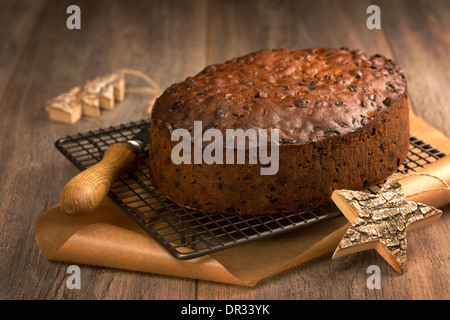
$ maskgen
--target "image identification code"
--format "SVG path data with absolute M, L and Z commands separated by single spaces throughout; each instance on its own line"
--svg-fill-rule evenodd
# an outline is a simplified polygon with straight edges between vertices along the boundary
M 237 314 L 244 315 L 269 315 L 269 305 L 237 304 L 226 304 L 224 308 L 220 308 L 213 306 L 196 306 L 190 304 L 181 308 L 181 315 L 208 315 L 209 317 L 213 317 L 215 313 L 219 313 L 223 314 L 232 315 L 230 314 L 237 315 Z

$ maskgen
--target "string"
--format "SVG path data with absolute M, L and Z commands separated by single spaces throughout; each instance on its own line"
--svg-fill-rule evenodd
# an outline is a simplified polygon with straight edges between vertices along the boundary
M 126 93 L 144 92 L 149 93 L 159 93 L 161 92 L 157 89 L 150 88 L 148 87 L 134 87 L 136 88 L 132 88 L 126 89 Z
M 162 92 L 161 88 L 159 87 L 155 81 L 141 71 L 130 69 L 125 69 L 127 68 L 119 70 L 120 73 L 132 75 L 136 76 L 146 81 L 150 86 L 151 87 L 138 87 L 126 89 L 126 93 L 131 93 L 142 92 L 149 93 L 157 95 L 160 95 Z M 155 97 L 149 101 L 149 106 L 147 112 L 149 114 L 151 114 L 151 111 L 153 107 L 155 101 Z
M 145 80 L 150 86 L 156 90 L 161 92 L 161 90 L 154 80 L 152 79 L 142 72 L 137 70 L 129 69 L 121 69 L 119 72 L 126 74 L 134 75 L 139 77 Z
M 435 179 L 441 182 L 445 187 L 446 188 L 435 188 L 427 190 L 424 190 L 413 194 L 407 195 L 410 197 L 422 194 L 427 192 L 440 191 L 446 191 L 450 192 L 450 186 L 442 179 L 437 176 L 427 173 L 421 173 L 411 172 L 406 174 L 398 173 L 394 173 L 386 182 L 390 184 L 394 182 L 398 182 L 400 180 L 412 175 L 423 176 L 427 176 Z

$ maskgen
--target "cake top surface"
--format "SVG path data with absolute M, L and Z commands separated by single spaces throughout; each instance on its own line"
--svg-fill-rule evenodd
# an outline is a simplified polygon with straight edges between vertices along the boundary
M 171 86 L 156 100 L 152 113 L 152 119 L 170 130 L 181 128 L 192 130 L 194 126 L 194 121 L 202 121 L 203 130 L 210 128 L 221 129 L 279 129 L 280 143 L 303 143 L 320 140 L 330 136 L 343 135 L 356 131 L 364 126 L 380 112 L 389 108 L 395 99 L 406 93 L 406 80 L 402 71 L 396 63 L 378 54 L 371 56 L 361 50 L 314 48 L 305 50 L 275 49 L 265 49 L 232 59 L 222 64 L 210 65 L 196 75 Z

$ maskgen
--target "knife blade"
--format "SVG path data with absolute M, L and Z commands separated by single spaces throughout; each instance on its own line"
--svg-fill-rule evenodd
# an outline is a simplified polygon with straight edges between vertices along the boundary
M 145 147 L 149 144 L 150 130 L 149 126 L 145 126 L 129 140 L 111 145 L 105 152 L 101 160 L 97 163 L 81 172 L 70 180 L 64 187 L 61 192 L 59 205 L 64 214 L 74 217 L 87 215 L 98 207 L 103 201 L 108 194 L 114 182 L 121 176 L 129 172 L 133 169 L 140 154 L 145 151 Z

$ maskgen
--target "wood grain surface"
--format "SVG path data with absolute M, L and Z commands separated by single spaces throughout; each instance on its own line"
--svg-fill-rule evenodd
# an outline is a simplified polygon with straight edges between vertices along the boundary
M 412 262 L 405 274 L 399 275 L 374 252 L 368 251 L 333 260 L 325 256 L 266 279 L 252 288 L 166 276 L 88 266 L 82 266 L 82 289 L 70 290 L 66 285 L 68 263 L 48 261 L 41 256 L 34 240 L 34 227 L 39 214 L 58 203 L 61 189 L 78 171 L 54 148 L 54 141 L 64 136 L 139 119 L 147 117 L 148 94 L 131 94 L 112 111 L 105 111 L 100 118 L 83 117 L 78 123 L 71 125 L 49 121 L 44 106 L 45 101 L 89 79 L 124 68 L 137 69 L 149 75 L 163 88 L 198 72 L 208 64 L 220 62 L 262 48 L 285 47 L 299 49 L 316 46 L 360 48 L 372 54 L 380 53 L 396 60 L 405 71 L 408 80 L 411 110 L 450 138 L 450 93 L 448 89 L 450 62 L 450 0 L 390 1 L 328 0 L 312 1 L 254 0 L 86 1 L 76 1 L 81 9 L 81 30 L 69 30 L 66 26 L 66 9 L 73 1 L 40 0 L 0 1 L 0 123 L 0 299 L 290 299 L 450 299 L 449 237 L 450 209 L 445 207 L 443 216 L 437 223 L 415 230 L 408 235 L 408 257 Z M 367 7 L 373 3 L 381 6 L 382 30 L 370 30 L 366 27 Z M 381 269 L 381 289 L 368 289 L 366 268 L 370 265 L 378 265 Z M 129 85 L 143 85 L 138 79 L 130 79 Z

